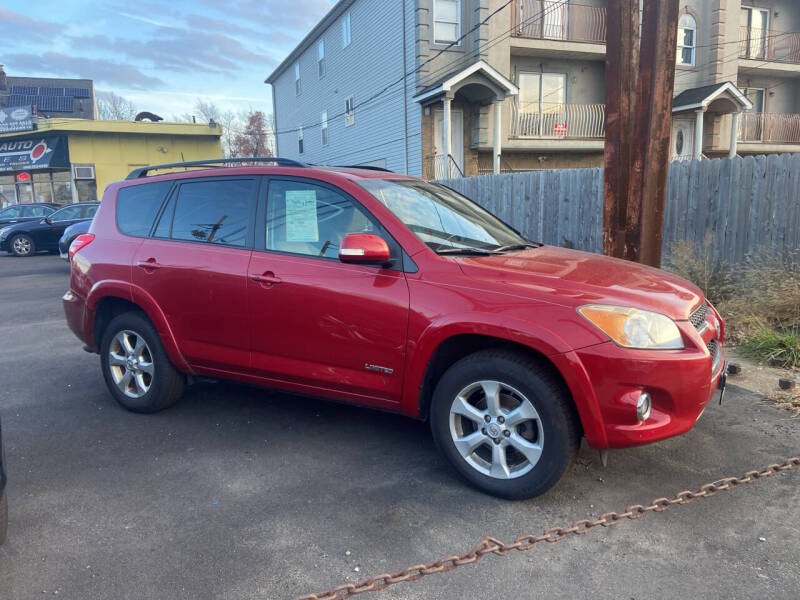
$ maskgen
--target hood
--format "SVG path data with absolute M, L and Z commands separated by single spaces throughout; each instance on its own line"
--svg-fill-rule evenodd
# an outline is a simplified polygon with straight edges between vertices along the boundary
M 702 291 L 692 283 L 669 272 L 632 262 L 591 253 L 550 246 L 541 247 L 499 255 L 455 258 L 464 274 L 471 279 L 486 280 L 488 287 L 507 286 L 507 293 L 520 294 L 555 303 L 575 307 L 591 303 L 625 306 L 658 312 L 677 320 L 685 320 L 703 297 Z

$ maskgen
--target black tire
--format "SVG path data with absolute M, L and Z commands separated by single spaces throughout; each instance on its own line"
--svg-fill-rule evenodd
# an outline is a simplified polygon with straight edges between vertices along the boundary
M 36 252 L 36 246 L 34 241 L 28 234 L 18 234 L 10 239 L 9 244 L 10 252 L 18 257 L 26 257 L 34 255 Z
M 434 392 L 430 412 L 430 420 L 433 437 L 439 449 L 462 477 L 470 484 L 483 492 L 508 499 L 522 499 L 541 495 L 556 484 L 576 454 L 580 445 L 581 431 L 577 413 L 569 393 L 562 382 L 545 366 L 520 354 L 498 350 L 486 350 L 467 356 L 450 367 L 439 381 Z M 540 456 L 527 473 L 511 478 L 497 478 L 481 472 L 467 461 L 457 449 L 450 428 L 450 410 L 458 394 L 470 386 L 482 380 L 496 381 L 512 387 L 526 397 L 536 410 L 543 437 Z M 492 453 L 492 443 L 488 443 L 479 451 Z
M 114 397 L 124 408 L 137 413 L 153 413 L 169 407 L 175 403 L 183 393 L 185 385 L 185 375 L 176 369 L 167 356 L 156 330 L 145 316 L 137 312 L 129 312 L 115 317 L 106 327 L 102 337 L 101 348 L 101 362 L 102 370 L 108 389 Z M 110 362 L 111 345 L 117 335 L 126 331 L 132 332 L 143 339 L 149 349 L 153 371 L 146 393 L 138 397 L 132 397 L 125 394 L 116 383 Z

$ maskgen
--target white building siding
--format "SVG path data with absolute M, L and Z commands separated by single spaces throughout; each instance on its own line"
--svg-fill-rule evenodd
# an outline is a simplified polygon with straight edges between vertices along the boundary
M 290 65 L 277 79 L 274 86 L 274 96 L 279 156 L 320 164 L 339 164 L 385 163 L 386 168 L 399 172 L 406 172 L 406 142 L 403 83 L 397 83 L 373 100 L 367 101 L 387 86 L 396 82 L 403 76 L 403 9 L 414 0 L 358 0 L 350 7 L 351 43 L 342 49 L 342 15 L 320 34 L 324 40 L 326 69 L 325 77 L 319 78 L 317 60 L 317 39 L 313 41 L 299 58 L 301 78 L 301 93 L 296 96 L 294 66 Z M 345 126 L 345 100 L 351 96 L 355 99 L 355 123 Z M 409 130 L 408 151 L 419 153 L 419 125 L 416 130 Z M 320 123 L 323 111 L 328 115 L 328 145 L 323 147 Z M 304 153 L 299 154 L 297 128 L 302 126 Z M 408 70 L 414 69 L 413 56 L 408 56 Z M 406 94 L 413 97 L 413 80 Z M 421 172 L 421 165 L 410 169 L 411 173 Z M 409 128 L 412 121 L 409 113 Z

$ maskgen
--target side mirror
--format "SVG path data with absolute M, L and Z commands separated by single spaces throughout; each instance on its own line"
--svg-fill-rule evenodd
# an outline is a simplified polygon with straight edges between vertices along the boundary
M 53 220 L 48 216 L 49 217 L 45 217 L 42 222 L 48 224 L 53 224 Z
M 349 263 L 372 264 L 384 264 L 390 261 L 390 250 L 388 245 L 384 239 L 377 235 L 371 234 L 355 233 L 357 234 L 346 234 L 342 240 L 338 254 L 340 261 Z

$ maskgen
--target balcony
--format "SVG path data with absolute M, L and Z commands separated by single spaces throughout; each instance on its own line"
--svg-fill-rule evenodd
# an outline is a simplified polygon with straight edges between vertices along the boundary
M 742 113 L 739 120 L 738 140 L 743 143 L 784 144 L 800 144 L 800 114 L 775 114 L 753 113 Z
M 795 65 L 800 65 L 800 33 L 794 32 L 777 32 L 766 29 L 747 27 L 741 27 L 739 38 L 739 58 L 753 61 L 785 63 Z
M 515 0 L 512 5 L 512 36 L 543 40 L 556 40 L 572 42 L 585 42 L 606 44 L 606 8 L 580 5 L 569 5 L 562 0 Z
M 563 139 L 603 139 L 605 132 L 605 104 L 535 103 L 525 109 L 521 109 L 518 102 L 511 101 L 511 111 L 510 138 L 524 139 L 529 138 L 558 140 Z

